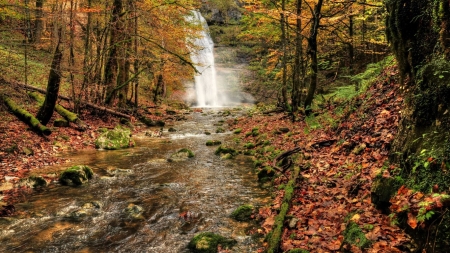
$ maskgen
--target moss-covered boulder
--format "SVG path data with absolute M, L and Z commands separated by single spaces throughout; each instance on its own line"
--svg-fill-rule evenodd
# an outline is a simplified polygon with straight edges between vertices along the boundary
M 239 153 L 236 150 L 230 147 L 229 147 L 222 145 L 220 146 L 219 146 L 215 152 L 216 155 L 230 154 L 231 156 L 235 156 Z
M 62 184 L 75 186 L 84 184 L 84 183 L 88 182 L 88 180 L 92 178 L 94 173 L 92 169 L 85 165 L 79 165 L 68 168 L 64 171 L 60 176 L 59 180 Z
M 193 158 L 195 155 L 192 151 L 186 148 L 183 148 L 176 152 L 177 153 L 172 154 L 168 160 L 170 162 L 176 162 L 188 160 L 189 158 Z
M 258 179 L 261 183 L 262 182 L 270 181 L 275 175 L 275 171 L 272 167 L 268 166 L 267 166 L 263 168 L 257 173 Z
M 221 145 L 222 142 L 218 140 L 209 140 L 206 142 L 206 146 L 214 146 Z
M 131 137 L 131 130 L 127 128 L 119 126 L 117 126 L 112 130 L 108 130 L 102 133 L 95 142 L 95 145 L 97 149 L 115 150 L 134 146 L 134 142 L 132 138 Z
M 346 253 L 351 247 L 352 244 L 360 249 L 364 249 L 367 248 L 371 245 L 371 241 L 367 239 L 364 233 L 360 227 L 354 222 L 350 221 L 347 225 L 345 230 L 344 233 L 344 241 L 342 245 L 342 247 Z
M 233 247 L 237 242 L 236 240 L 227 238 L 220 235 L 215 234 L 211 232 L 204 232 L 194 236 L 187 247 L 195 253 L 218 253 L 218 246 L 220 245 L 222 249 L 229 249 Z
M 236 210 L 235 210 L 232 212 L 231 217 L 238 221 L 246 221 L 250 220 L 254 210 L 254 207 L 251 205 L 247 204 L 239 206 Z

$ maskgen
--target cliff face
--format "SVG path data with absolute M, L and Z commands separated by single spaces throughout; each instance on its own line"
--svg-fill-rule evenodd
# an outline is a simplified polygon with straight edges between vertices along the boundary
M 242 16 L 242 12 L 241 7 L 244 5 L 238 0 L 213 0 L 211 1 L 203 1 L 200 11 L 207 21 L 208 25 L 218 25 L 235 24 L 239 23 Z

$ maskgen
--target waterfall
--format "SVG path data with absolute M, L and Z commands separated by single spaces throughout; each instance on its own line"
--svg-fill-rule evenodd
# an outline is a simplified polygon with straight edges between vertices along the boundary
M 214 63 L 214 44 L 210 35 L 208 26 L 203 16 L 197 11 L 193 11 L 193 15 L 192 22 L 197 22 L 201 24 L 203 28 L 199 36 L 192 41 L 195 46 L 199 48 L 196 52 L 191 53 L 191 59 L 198 71 L 195 76 L 195 89 L 198 107 L 212 107 L 223 106 L 219 100 L 216 76 L 216 71 Z

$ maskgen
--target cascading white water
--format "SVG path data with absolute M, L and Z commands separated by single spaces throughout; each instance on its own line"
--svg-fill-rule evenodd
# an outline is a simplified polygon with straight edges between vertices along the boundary
M 213 107 L 222 106 L 222 105 L 219 99 L 216 76 L 216 71 L 214 63 L 214 44 L 210 36 L 208 27 L 206 21 L 199 11 L 193 11 L 193 18 L 192 22 L 198 22 L 202 25 L 203 29 L 200 34 L 201 35 L 192 41 L 195 46 L 199 48 L 196 52 L 191 53 L 191 59 L 199 72 L 195 76 L 195 88 L 198 107 Z

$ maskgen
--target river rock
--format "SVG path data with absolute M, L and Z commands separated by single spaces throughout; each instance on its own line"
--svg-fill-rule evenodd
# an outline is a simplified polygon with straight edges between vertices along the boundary
M 170 162 L 175 162 L 184 161 L 195 156 L 193 152 L 191 150 L 184 148 L 171 155 L 169 159 L 167 160 Z
M 129 218 L 133 219 L 134 220 L 143 220 L 144 218 L 142 214 L 144 211 L 144 210 L 141 206 L 130 203 L 124 210 L 124 214 Z
M 231 217 L 238 221 L 247 221 L 251 219 L 251 216 L 254 210 L 254 207 L 251 205 L 246 204 L 240 206 L 234 211 L 232 212 Z
M 232 248 L 237 242 L 236 240 L 224 237 L 220 235 L 209 232 L 202 232 L 202 233 L 195 235 L 190 242 L 188 246 L 194 253 L 214 253 L 218 252 L 217 248 L 220 243 L 222 249 L 226 250 Z
M 76 165 L 78 166 L 74 166 L 67 169 L 61 174 L 59 179 L 62 184 L 75 186 L 84 184 L 84 183 L 88 182 L 89 179 L 91 179 L 94 173 L 93 173 L 92 169 L 87 166 L 83 165 Z
M 30 177 L 22 179 L 19 184 L 22 186 L 27 186 L 31 188 L 44 187 L 48 185 L 48 182 L 41 176 L 30 176 Z
M 108 130 L 102 133 L 95 142 L 95 145 L 97 149 L 102 149 L 113 150 L 131 147 L 134 146 L 134 142 L 132 138 L 131 137 L 131 130 L 127 128 L 119 126 L 117 126 L 112 130 Z

